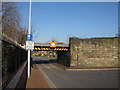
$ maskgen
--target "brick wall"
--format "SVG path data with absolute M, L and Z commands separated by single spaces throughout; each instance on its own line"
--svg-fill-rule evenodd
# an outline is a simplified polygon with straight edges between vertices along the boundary
M 73 37 L 69 39 L 70 47 L 70 66 L 77 67 L 75 66 L 84 67 L 117 67 L 118 65 L 118 39 L 117 37 L 103 38 L 88 38 L 84 39 Z

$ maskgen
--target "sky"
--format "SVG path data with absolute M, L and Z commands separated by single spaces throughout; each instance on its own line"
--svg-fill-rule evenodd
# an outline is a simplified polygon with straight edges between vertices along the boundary
M 118 3 L 116 2 L 33 2 L 32 5 L 32 19 L 31 24 L 32 22 L 32 28 L 34 31 L 33 35 L 35 36 L 33 38 L 35 42 L 37 42 L 44 43 L 50 41 L 54 38 L 58 41 L 61 42 L 68 43 L 69 41 L 69 37 L 89 38 L 98 37 L 114 37 L 118 32 Z M 23 25 L 28 24 L 29 8 L 29 3 L 27 2 L 21 2 L 17 3 L 18 6 L 23 19 L 22 18 Z

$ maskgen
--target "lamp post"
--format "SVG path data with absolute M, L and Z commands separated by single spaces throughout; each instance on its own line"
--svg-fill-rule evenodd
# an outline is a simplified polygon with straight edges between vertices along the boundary
M 31 10 L 32 3 L 30 2 L 33 0 L 30 0 L 29 11 L 29 24 L 28 31 L 28 35 L 32 34 L 31 33 L 31 12 L 32 8 Z M 30 51 L 32 50 L 28 49 L 28 78 L 30 78 Z

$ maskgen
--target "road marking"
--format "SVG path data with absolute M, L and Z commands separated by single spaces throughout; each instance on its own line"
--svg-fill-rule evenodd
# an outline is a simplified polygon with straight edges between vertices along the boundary
M 45 73 L 39 66 L 37 63 L 38 70 L 39 69 L 40 70 L 47 81 L 50 87 L 52 88 L 56 88 L 56 87 L 48 77 Z

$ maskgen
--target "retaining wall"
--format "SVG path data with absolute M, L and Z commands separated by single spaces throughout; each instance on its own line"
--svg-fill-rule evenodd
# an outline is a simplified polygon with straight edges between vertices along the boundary
M 70 66 L 73 67 L 118 67 L 118 45 L 119 45 L 118 41 L 118 37 L 102 38 L 88 38 L 84 39 L 73 37 L 69 39 L 70 47 Z

